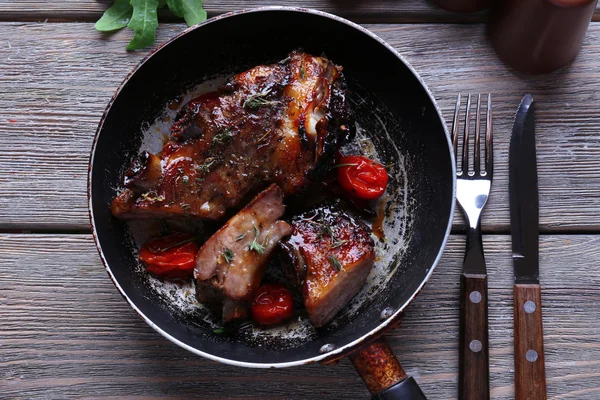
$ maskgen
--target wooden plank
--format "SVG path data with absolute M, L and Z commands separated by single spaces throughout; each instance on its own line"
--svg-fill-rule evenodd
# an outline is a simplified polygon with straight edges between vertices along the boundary
M 7 398 L 155 398 L 189 398 L 220 399 L 231 397 L 290 399 L 345 399 L 368 398 L 368 394 L 348 361 L 344 360 L 336 366 L 312 365 L 284 370 L 252 370 L 217 364 L 184 351 L 161 337 L 139 319 L 118 293 L 105 272 L 89 235 L 31 235 L 1 234 L 0 239 L 0 375 L 0 392 Z M 600 236 L 582 235 L 546 235 L 541 238 L 541 275 L 548 389 L 548 399 L 576 398 L 582 400 L 598 399 L 600 391 L 600 308 L 600 271 L 597 265 Z M 441 262 L 428 285 L 409 308 L 401 326 L 387 336 L 409 374 L 414 375 L 430 399 L 452 399 L 457 397 L 458 347 L 458 289 L 464 242 L 462 236 L 452 236 Z M 484 240 L 489 273 L 490 369 L 492 399 L 513 399 L 512 318 L 512 272 L 509 236 L 486 236 Z
M 297 1 L 291 0 L 280 1 L 275 3 L 269 0 L 254 0 L 250 1 L 242 0 L 210 0 L 203 3 L 210 17 L 235 10 L 274 5 L 311 8 L 333 13 L 344 17 L 363 22 L 482 22 L 487 20 L 487 11 L 468 14 L 459 14 L 445 11 L 437 6 L 431 1 L 415 0 L 407 0 L 400 2 L 392 0 L 378 0 L 370 1 L 352 0 L 342 1 L 308 0 Z M 98 19 L 107 8 L 112 4 L 112 0 L 72 0 L 57 2 L 51 2 L 40 0 L 0 0 L 0 20 L 5 21 L 66 21 L 70 20 L 81 21 L 89 21 Z M 594 15 L 594 20 L 600 20 L 600 7 Z M 172 20 L 172 16 L 166 12 L 162 12 L 162 17 Z
M 0 23 L 0 149 L 0 229 L 87 229 L 86 172 L 92 138 L 101 115 L 113 92 L 125 76 L 147 52 L 126 53 L 124 49 L 131 33 L 122 31 L 108 37 L 96 32 L 90 23 Z M 488 231 L 508 231 L 507 154 L 513 117 L 521 96 L 531 91 L 538 102 L 538 149 L 541 226 L 544 231 L 596 231 L 600 229 L 600 166 L 594 161 L 600 157 L 600 117 L 595 107 L 600 101 L 600 70 L 596 55 L 600 50 L 600 24 L 593 23 L 581 53 L 570 67 L 549 75 L 524 75 L 513 72 L 498 61 L 485 36 L 483 25 L 366 25 L 397 48 L 424 78 L 438 100 L 447 121 L 451 122 L 456 93 L 492 92 L 495 117 L 495 173 L 490 202 L 484 212 L 483 227 Z M 184 28 L 182 24 L 161 24 L 156 42 L 160 44 Z M 457 215 L 456 228 L 462 227 L 462 216 Z
M 340 1 L 312 0 L 305 0 L 301 1 L 287 0 L 276 2 L 268 0 L 210 0 L 203 3 L 210 17 L 235 10 L 277 5 L 318 9 L 360 21 L 387 22 L 456 21 L 482 21 L 487 17 L 485 12 L 470 14 L 457 14 L 446 11 L 436 6 L 431 1 L 411 0 L 399 2 L 392 0 L 378 0 L 366 2 L 359 0 Z M 0 0 L 0 20 L 7 21 L 42 21 L 47 19 L 51 21 L 58 20 L 92 21 L 98 19 L 107 8 L 112 4 L 112 0 L 89 1 L 85 0 L 71 0 L 63 2 L 48 2 L 41 0 Z M 167 20 L 174 20 L 170 13 L 163 11 L 160 15 Z

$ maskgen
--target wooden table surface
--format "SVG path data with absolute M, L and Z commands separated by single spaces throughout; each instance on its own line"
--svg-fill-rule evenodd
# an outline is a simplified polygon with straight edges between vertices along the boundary
M 93 30 L 93 23 L 111 1 L 77 0 L 0 0 L 0 399 L 134 398 L 367 399 L 368 393 L 347 359 L 334 366 L 311 365 L 291 369 L 269 370 L 242 369 L 205 360 L 171 344 L 148 327 L 122 299 L 103 268 L 91 236 L 87 212 L 86 185 L 88 158 L 93 136 L 105 106 L 120 82 L 150 49 L 129 54 L 124 49 L 132 34 L 127 29 L 107 37 Z M 512 273 L 507 188 L 507 155 L 513 116 L 522 94 L 530 91 L 538 102 L 537 129 L 540 199 L 540 252 L 548 393 L 549 399 L 600 399 L 600 267 L 598 263 L 600 241 L 600 23 L 592 22 L 580 54 L 572 65 L 553 74 L 529 76 L 510 71 L 497 59 L 485 35 L 485 12 L 467 16 L 443 12 L 426 1 L 412 0 L 335 1 L 307 0 L 278 2 L 327 10 L 360 22 L 397 48 L 423 77 L 441 106 L 446 120 L 450 122 L 456 93 L 492 92 L 495 112 L 495 175 L 490 202 L 484 212 L 484 243 L 489 272 L 490 366 L 492 399 L 513 399 Z M 457 398 L 458 345 L 458 285 L 464 246 L 462 214 L 457 213 L 454 229 L 442 259 L 430 282 L 409 309 L 401 326 L 387 336 L 409 374 L 413 375 L 431 400 Z M 205 0 L 209 15 L 273 2 L 266 0 Z M 162 43 L 185 27 L 172 20 L 159 26 L 157 43 Z

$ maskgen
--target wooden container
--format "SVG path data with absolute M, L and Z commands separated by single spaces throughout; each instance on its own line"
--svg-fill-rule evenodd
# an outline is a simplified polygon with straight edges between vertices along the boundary
M 597 0 L 501 0 L 493 7 L 492 12 L 489 31 L 492 44 L 499 57 L 512 68 L 523 72 L 538 73 L 549 72 L 570 64 L 579 52 L 586 32 L 596 6 Z

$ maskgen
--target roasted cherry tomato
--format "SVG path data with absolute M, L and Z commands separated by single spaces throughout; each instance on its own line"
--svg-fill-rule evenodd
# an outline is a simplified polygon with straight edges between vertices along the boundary
M 169 235 L 152 239 L 146 242 L 139 252 L 139 259 L 145 263 L 148 271 L 156 276 L 167 279 L 173 279 L 177 278 L 186 279 L 192 276 L 193 270 L 195 266 L 195 256 L 198 249 L 193 237 L 186 233 L 174 233 Z
M 388 175 L 385 169 L 382 165 L 363 156 L 353 155 L 348 156 L 344 156 L 339 159 L 338 176 L 338 181 L 341 187 L 352 195 L 359 198 L 369 200 L 378 198 L 385 192 L 388 181 Z
M 278 324 L 292 317 L 294 312 L 293 307 L 293 297 L 289 290 L 281 285 L 275 284 L 264 284 L 257 292 L 251 307 L 251 313 L 254 321 L 260 325 L 271 325 Z

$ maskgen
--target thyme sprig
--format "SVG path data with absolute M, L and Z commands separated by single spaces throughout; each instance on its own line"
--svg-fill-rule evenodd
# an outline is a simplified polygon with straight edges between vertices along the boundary
M 342 164 L 337 164 L 331 167 L 330 170 L 336 169 L 341 167 L 352 166 L 357 166 L 360 164 L 354 163 L 340 163 Z
M 252 326 L 252 322 L 250 321 L 245 321 L 241 323 L 241 324 L 229 327 L 222 327 L 214 329 L 213 328 L 213 333 L 218 334 L 226 334 L 233 333 L 244 330 Z
M 247 97 L 243 104 L 243 108 L 257 109 L 264 105 L 275 104 L 277 103 L 277 101 L 267 100 L 266 98 L 272 89 L 268 89 L 262 92 L 253 94 Z
M 195 236 L 190 238 L 189 238 L 175 243 L 165 247 L 157 249 L 157 252 L 163 252 L 170 249 L 196 240 L 200 238 L 200 236 Z
M 252 241 L 248 247 L 248 250 L 257 252 L 259 254 L 264 254 L 265 248 L 267 244 L 268 240 L 268 234 L 266 235 L 264 240 L 262 244 L 260 243 L 259 243 L 258 239 L 260 235 L 260 231 L 255 225 L 254 228 L 254 232 L 255 236 L 253 241 Z
M 334 255 L 330 255 L 329 259 L 331 263 L 332 266 L 339 272 L 343 270 L 343 268 L 338 258 Z
M 221 253 L 222 258 L 224 259 L 227 264 L 231 264 L 235 257 L 235 255 L 234 253 L 230 248 L 224 247 Z
M 348 240 L 335 240 L 332 245 L 331 249 L 335 249 L 342 246 L 347 243 L 348 243 Z

